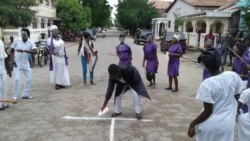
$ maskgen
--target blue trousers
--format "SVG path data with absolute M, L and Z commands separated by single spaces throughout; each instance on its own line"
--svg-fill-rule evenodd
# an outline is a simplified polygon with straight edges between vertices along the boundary
M 83 81 L 86 82 L 87 78 L 87 61 L 85 56 L 81 56 L 82 70 L 83 75 L 82 73 L 83 78 Z M 94 74 L 93 70 L 91 73 L 90 71 L 90 80 L 93 81 Z
M 227 60 L 228 52 L 228 48 L 224 47 L 220 49 L 220 51 L 222 59 L 222 64 L 225 65 Z

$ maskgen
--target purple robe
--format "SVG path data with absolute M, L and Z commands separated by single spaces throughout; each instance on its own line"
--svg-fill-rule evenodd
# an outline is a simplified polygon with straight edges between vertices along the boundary
M 157 47 L 155 43 L 146 43 L 143 48 L 145 56 L 146 62 L 147 60 L 146 65 L 146 72 L 149 73 L 153 74 L 157 72 L 156 55 L 155 56 L 157 49 Z
M 126 44 L 125 43 L 123 44 L 119 44 L 116 48 L 116 52 L 120 57 L 119 56 L 119 61 L 118 65 L 127 64 L 131 64 L 131 57 L 130 57 L 132 52 L 131 51 L 130 47 Z
M 241 75 L 243 71 L 243 67 L 244 65 L 242 61 L 238 58 L 234 58 L 233 65 L 233 66 L 232 70 L 238 74 Z
M 169 56 L 168 69 L 167 75 L 168 74 L 170 76 L 179 76 L 179 69 L 180 59 L 179 59 L 180 57 L 173 56 Z M 175 44 L 171 45 L 169 49 L 168 50 L 169 54 L 170 53 L 182 54 L 183 52 L 181 47 L 180 44 L 176 43 L 178 44 Z
M 208 78 L 212 76 L 211 75 L 208 69 L 204 68 L 203 71 L 203 81 Z
M 250 64 L 250 57 L 249 59 L 248 54 L 249 50 L 247 48 L 247 50 L 243 55 L 242 57 L 244 61 L 248 64 Z M 248 75 L 247 88 L 250 88 L 250 71 L 248 71 Z

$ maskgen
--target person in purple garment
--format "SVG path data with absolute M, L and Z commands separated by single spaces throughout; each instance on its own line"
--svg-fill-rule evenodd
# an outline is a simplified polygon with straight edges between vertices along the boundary
M 145 67 L 145 61 L 147 62 L 146 65 L 146 74 L 147 80 L 151 83 L 147 86 L 150 87 L 154 88 L 156 87 L 155 78 L 155 73 L 157 73 L 158 65 L 159 64 L 157 54 L 157 47 L 155 43 L 153 41 L 153 37 L 152 35 L 148 35 L 148 39 L 147 37 L 148 42 L 144 45 L 143 50 L 144 51 L 143 64 L 142 66 Z
M 131 65 L 132 57 L 132 52 L 130 47 L 125 43 L 124 44 L 125 39 L 125 35 L 123 34 L 122 33 L 119 37 L 120 41 L 120 43 L 117 47 L 116 45 L 116 53 L 119 58 L 119 62 L 118 65 L 129 64 Z
M 242 76 L 248 75 L 247 74 L 247 72 L 244 66 L 244 65 L 243 61 L 239 58 L 238 57 L 234 57 L 232 71 L 233 71 L 240 75 L 243 80 Z M 245 51 L 245 47 L 243 46 L 236 45 L 234 48 L 235 53 L 239 54 L 238 55 L 238 56 L 242 56 Z
M 178 80 L 177 76 L 179 76 L 179 72 L 180 58 L 182 56 L 183 52 L 180 44 L 178 43 L 179 37 L 178 35 L 174 35 L 172 42 L 172 44 L 168 50 L 169 54 L 168 70 L 167 73 L 169 77 L 169 87 L 165 88 L 167 90 L 172 90 L 172 92 L 178 92 Z M 173 79 L 174 79 L 175 87 L 173 90 L 172 83 Z
M 250 41 L 249 43 L 250 38 L 248 38 L 248 40 L 247 38 L 245 42 L 246 46 L 246 49 L 242 57 L 246 64 L 247 62 L 248 65 L 245 64 L 245 67 L 248 72 L 247 77 L 248 77 L 247 80 L 247 88 L 250 88 L 250 70 L 249 72 L 250 68 Z M 237 47 L 237 44 L 236 45 Z
M 213 41 L 210 39 L 209 38 L 206 42 L 206 43 L 205 47 L 206 46 L 205 50 L 217 50 L 215 51 L 219 53 L 217 54 L 220 54 L 218 49 L 213 47 Z M 211 75 L 208 69 L 206 68 L 204 68 L 203 71 L 203 80 L 202 78 L 203 81 L 211 76 Z M 224 69 L 223 65 L 221 65 L 222 71 L 224 71 Z M 221 57 L 220 55 L 219 57 Z

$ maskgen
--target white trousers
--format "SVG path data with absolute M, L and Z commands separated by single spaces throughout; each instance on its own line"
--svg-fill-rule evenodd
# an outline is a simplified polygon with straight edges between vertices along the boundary
M 7 90 L 6 89 L 7 85 L 6 80 L 7 82 L 6 77 L 6 73 L 2 73 L 4 74 L 0 74 L 0 97 L 1 99 L 5 99 L 6 98 L 6 94 Z M 2 107 L 2 103 L 0 101 L 0 107 Z
M 133 101 L 133 103 L 135 107 L 135 112 L 137 113 L 141 113 L 140 100 L 139 96 L 130 86 L 131 96 L 131 97 Z M 122 94 L 121 94 L 115 98 L 115 112 L 117 113 L 121 113 L 122 111 L 121 104 L 122 106 L 122 97 L 124 93 L 124 92 L 123 90 Z
M 15 67 L 13 68 L 14 76 L 14 91 L 13 98 L 16 97 L 16 98 L 18 97 L 20 84 L 19 85 L 20 81 L 20 72 L 24 72 L 23 73 L 25 77 L 25 83 L 24 88 L 22 94 L 22 96 L 28 96 L 28 94 L 30 90 L 32 78 L 32 74 L 31 69 L 19 69 Z

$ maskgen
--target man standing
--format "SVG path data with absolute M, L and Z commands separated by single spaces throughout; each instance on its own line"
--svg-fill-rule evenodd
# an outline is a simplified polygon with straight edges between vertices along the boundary
M 36 48 L 35 43 L 31 40 L 29 39 L 30 35 L 30 31 L 28 29 L 24 28 L 21 31 L 21 33 L 22 39 L 19 39 L 15 40 L 11 46 L 12 50 L 11 49 L 12 59 L 14 55 L 14 60 L 16 64 L 16 67 L 14 67 L 14 92 L 13 99 L 17 100 L 18 99 L 19 87 L 20 76 L 20 72 L 23 72 L 26 81 L 24 87 L 22 94 L 22 99 L 31 99 L 34 97 L 30 96 L 29 97 L 29 93 L 31 85 L 32 78 L 32 74 L 29 61 L 29 56 L 32 54 L 36 54 Z
M 101 109 L 102 112 L 105 108 L 112 95 L 116 84 L 115 97 L 115 112 L 110 116 L 114 117 L 118 116 L 122 114 L 121 104 L 122 100 L 122 95 L 127 91 L 125 90 L 131 89 L 133 92 L 131 94 L 132 99 L 135 106 L 136 117 L 137 119 L 141 119 L 142 118 L 141 111 L 139 95 L 143 96 L 149 99 L 151 99 L 150 98 L 146 89 L 143 83 L 140 75 L 137 69 L 134 67 L 130 65 L 121 65 L 119 66 L 115 64 L 111 64 L 108 69 L 109 75 L 109 81 L 105 100 Z
M 237 107 L 237 102 L 235 98 L 235 95 L 242 93 L 246 86 L 239 76 L 239 75 L 234 72 L 228 71 L 222 73 L 219 69 L 221 62 L 220 58 L 218 57 L 219 53 L 214 50 L 206 50 L 199 56 L 198 61 L 202 63 L 209 71 L 212 77 L 208 78 L 202 82 L 197 92 L 196 99 L 197 99 L 203 102 L 203 110 L 198 117 L 193 120 L 190 124 L 188 132 L 189 137 L 193 137 L 196 133 L 196 141 L 234 141 L 234 128 L 236 119 Z

